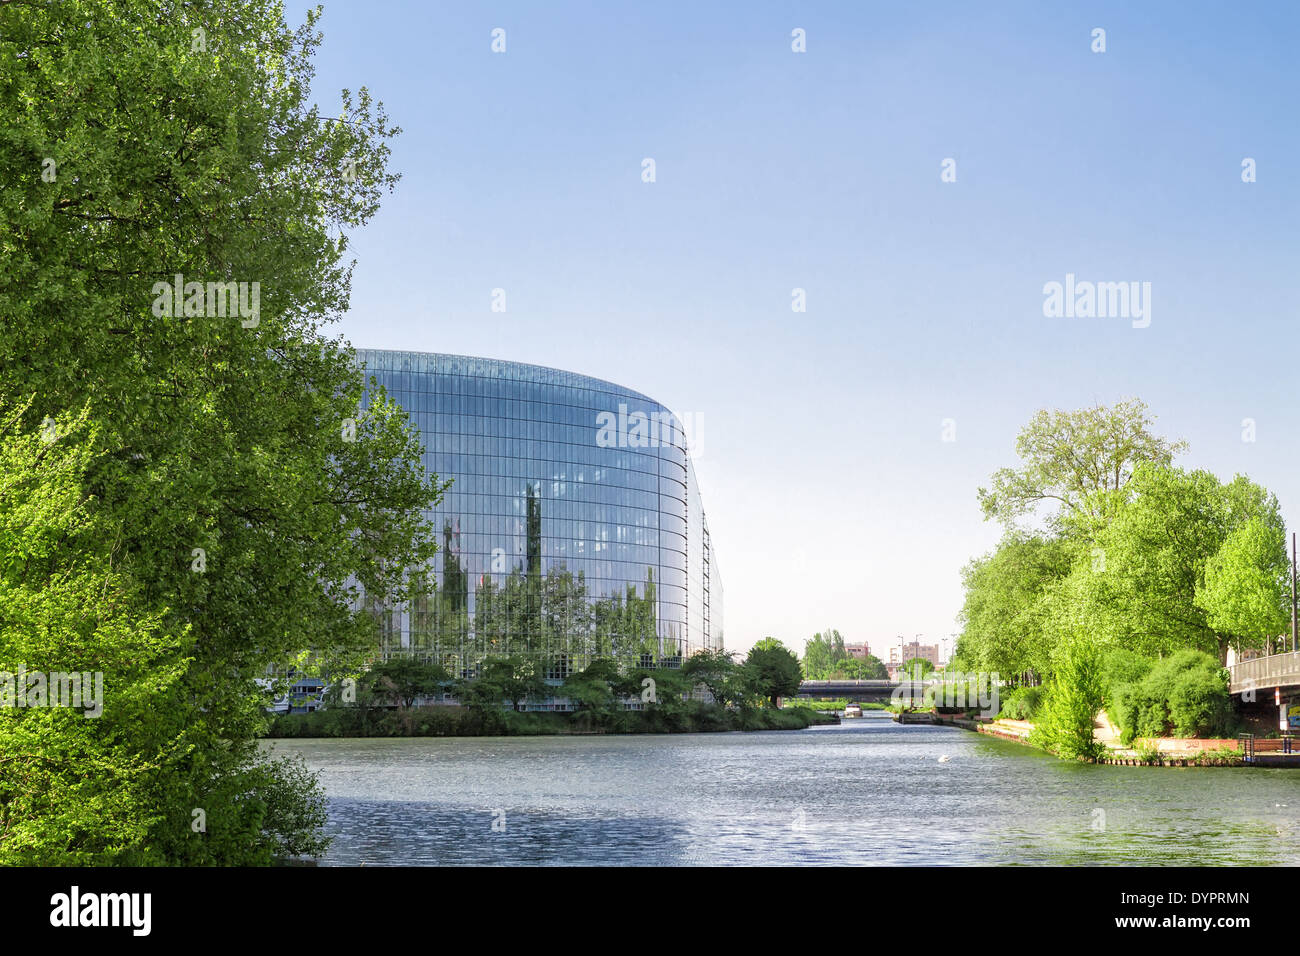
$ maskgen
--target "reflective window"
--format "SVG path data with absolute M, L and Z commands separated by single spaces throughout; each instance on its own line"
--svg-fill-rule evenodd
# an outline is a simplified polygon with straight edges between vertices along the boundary
M 424 466 L 454 485 L 429 516 L 441 547 L 433 566 L 413 575 L 412 599 L 402 608 L 369 602 L 380 623 L 384 654 L 408 650 L 461 674 L 472 674 L 487 655 L 527 654 L 545 658 L 548 671 L 568 673 L 600 655 L 635 664 L 647 656 L 665 667 L 704 647 L 723 647 L 721 586 L 694 473 L 685 451 L 680 423 L 666 408 L 629 389 L 572 373 L 521 364 L 436 354 L 358 350 L 359 362 L 410 415 L 425 444 Z

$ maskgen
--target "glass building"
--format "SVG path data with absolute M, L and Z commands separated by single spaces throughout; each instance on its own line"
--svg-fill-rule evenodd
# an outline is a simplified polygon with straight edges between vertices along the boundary
M 561 679 L 596 657 L 611 657 L 630 667 L 672 667 L 697 650 L 723 647 L 721 584 L 682 423 L 666 407 L 628 388 L 566 371 L 489 359 L 406 351 L 357 350 L 369 386 L 372 376 L 408 413 L 423 439 L 425 467 L 453 485 L 429 517 L 439 537 L 440 551 L 432 568 L 414 569 L 411 597 L 402 608 L 376 604 L 383 655 L 409 654 L 442 664 L 455 675 L 471 677 L 488 656 L 527 656 L 539 660 L 547 677 Z

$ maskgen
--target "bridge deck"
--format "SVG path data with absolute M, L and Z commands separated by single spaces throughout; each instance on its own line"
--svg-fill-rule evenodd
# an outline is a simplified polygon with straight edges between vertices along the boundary
M 1279 687 L 1300 686 L 1300 651 L 1292 651 L 1238 662 L 1230 667 L 1230 693 L 1238 694 L 1251 690 Z

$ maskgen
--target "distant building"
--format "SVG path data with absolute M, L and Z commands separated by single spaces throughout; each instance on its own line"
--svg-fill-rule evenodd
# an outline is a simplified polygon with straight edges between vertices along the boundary
M 860 660 L 865 660 L 872 655 L 869 646 L 866 642 L 851 644 L 845 644 L 845 652 L 851 657 Z
M 931 645 L 913 641 L 902 645 L 900 659 L 900 646 L 894 646 L 890 648 L 890 658 L 887 666 L 894 668 L 907 661 L 916 658 L 927 659 L 937 670 L 940 660 L 940 648 L 938 644 Z
M 440 664 L 456 677 L 472 678 L 487 657 L 522 656 L 540 660 L 546 678 L 557 683 L 597 658 L 614 658 L 622 668 L 675 667 L 697 651 L 723 649 L 722 590 L 718 567 L 682 422 L 660 403 L 620 385 L 565 371 L 500 360 L 407 351 L 357 350 L 359 363 L 407 412 L 424 445 L 423 463 L 428 471 L 455 482 L 425 517 L 441 537 L 439 554 L 421 574 L 411 574 L 412 594 L 402 605 L 367 596 L 367 606 L 379 621 L 381 657 L 410 656 Z

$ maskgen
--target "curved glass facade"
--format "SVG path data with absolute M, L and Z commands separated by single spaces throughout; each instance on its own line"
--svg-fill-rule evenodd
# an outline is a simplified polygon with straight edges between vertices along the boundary
M 372 607 L 380 619 L 384 656 L 401 651 L 441 663 L 454 673 L 471 677 L 485 656 L 524 655 L 545 659 L 547 676 L 561 678 L 600 655 L 638 666 L 673 666 L 701 648 L 722 648 L 722 589 L 682 425 L 667 408 L 641 394 L 602 380 L 539 366 L 452 355 L 384 350 L 357 350 L 358 361 L 409 414 L 423 441 L 425 467 L 453 484 L 430 518 L 440 538 L 436 565 L 413 577 L 418 583 L 405 607 Z

